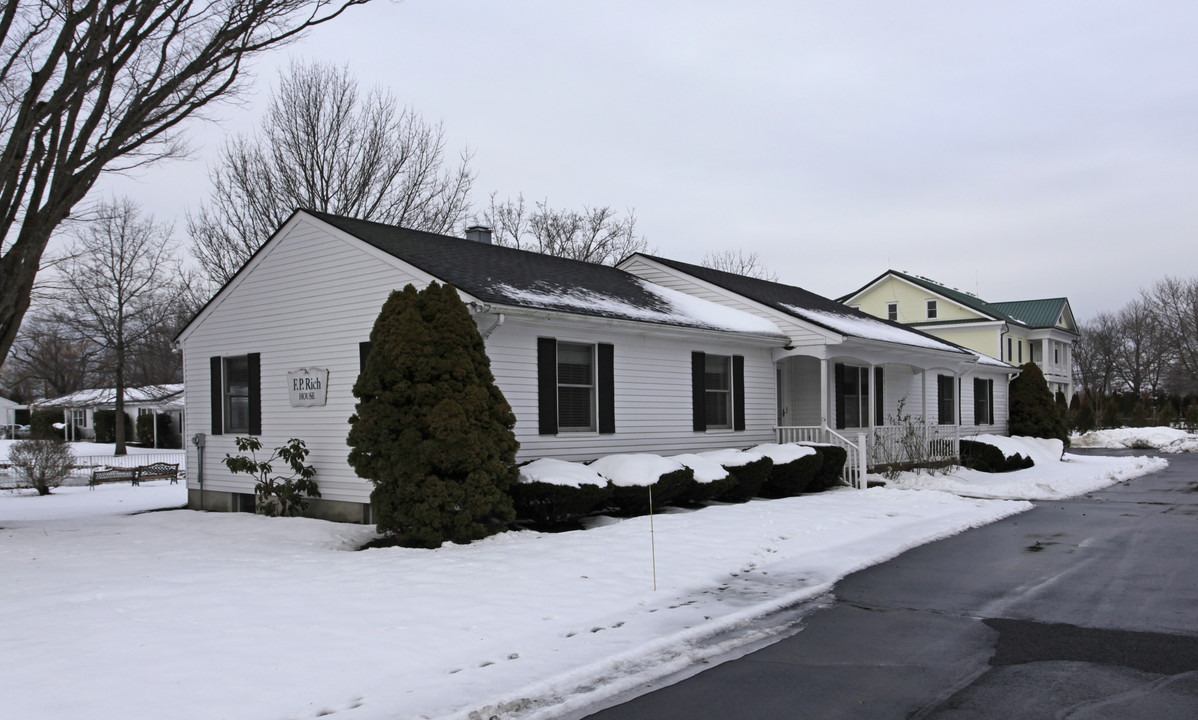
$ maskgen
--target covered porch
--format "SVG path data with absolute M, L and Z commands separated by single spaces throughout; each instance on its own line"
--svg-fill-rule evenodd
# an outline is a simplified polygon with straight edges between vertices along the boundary
M 775 352 L 777 391 L 777 438 L 779 442 L 822 442 L 844 447 L 848 455 L 844 478 L 852 485 L 862 487 L 862 477 L 868 469 L 890 466 L 936 464 L 958 458 L 960 439 L 984 432 L 1005 432 L 1005 373 L 996 383 L 994 369 L 979 368 L 978 356 L 963 357 L 960 353 L 946 353 L 896 350 L 893 344 L 861 342 L 851 345 L 792 348 Z M 1001 403 L 1001 422 L 996 422 L 996 389 Z

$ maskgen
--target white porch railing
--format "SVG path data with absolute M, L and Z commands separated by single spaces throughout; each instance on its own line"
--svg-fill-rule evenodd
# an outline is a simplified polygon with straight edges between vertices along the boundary
M 956 425 L 911 424 L 880 426 L 872 429 L 869 440 L 869 466 L 938 463 L 953 460 L 959 457 L 960 428 Z
M 865 489 L 866 447 L 866 437 L 864 433 L 859 433 L 856 442 L 824 426 L 780 426 L 775 428 L 778 443 L 802 443 L 829 444 L 843 448 L 846 452 L 846 461 L 841 477 L 852 487 Z

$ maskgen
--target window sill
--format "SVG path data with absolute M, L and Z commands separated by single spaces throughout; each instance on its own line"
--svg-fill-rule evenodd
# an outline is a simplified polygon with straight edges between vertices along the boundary
M 573 438 L 597 436 L 601 435 L 598 431 L 590 430 L 579 430 L 577 431 L 560 431 L 553 437 L 558 438 Z

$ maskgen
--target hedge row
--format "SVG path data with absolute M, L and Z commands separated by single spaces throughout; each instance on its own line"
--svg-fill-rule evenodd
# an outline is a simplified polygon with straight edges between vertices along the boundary
M 961 439 L 959 443 L 961 465 L 971 469 L 989 473 L 1001 473 L 1030 468 L 1035 464 L 1031 458 L 1018 453 L 1008 458 L 997 446 L 977 441 Z
M 727 478 L 707 483 L 694 481 L 693 470 L 687 468 L 664 474 L 651 486 L 653 510 L 665 506 L 693 507 L 708 501 L 745 502 L 755 497 L 779 498 L 824 490 L 836 484 L 846 458 L 846 450 L 833 446 L 813 446 L 817 453 L 777 465 L 767 456 L 740 466 L 723 466 L 729 472 Z M 624 516 L 644 515 L 650 511 L 650 492 L 647 486 L 584 485 L 578 486 L 556 485 L 539 481 L 518 483 L 511 489 L 518 520 L 535 527 L 546 529 L 569 527 L 586 515 L 603 512 Z

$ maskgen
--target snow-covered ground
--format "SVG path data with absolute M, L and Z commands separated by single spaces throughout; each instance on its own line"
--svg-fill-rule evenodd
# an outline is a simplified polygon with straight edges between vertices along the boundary
M 185 501 L 185 488 L 160 484 L 60 489 L 48 497 L 0 490 L 0 702 L 4 717 L 105 720 L 316 717 L 379 718 L 559 717 L 774 632 L 757 619 L 827 593 L 838 578 L 911 548 L 1031 508 L 1027 501 L 966 498 L 953 494 L 1056 498 L 1156 470 L 1164 460 L 1065 456 L 1021 472 L 989 478 L 959 472 L 935 478 L 946 492 L 888 488 L 852 490 L 602 522 L 589 530 L 554 534 L 510 532 L 468 545 L 447 545 L 437 550 L 353 549 L 374 536 L 371 528 L 312 520 L 176 511 L 126 515 L 130 510 L 177 507 Z
M 1116 448 L 1152 449 L 1170 453 L 1181 453 L 1198 452 L 1198 436 L 1179 429 L 1168 427 L 1148 427 L 1146 428 L 1124 428 L 1094 431 L 1079 435 L 1074 435 L 1071 439 L 1072 445 L 1078 447 L 1111 449 Z

